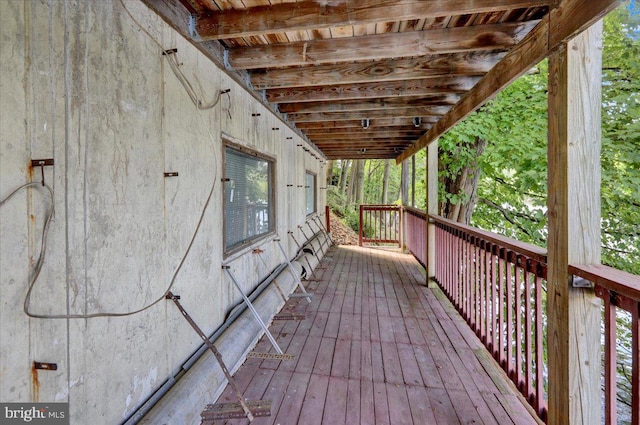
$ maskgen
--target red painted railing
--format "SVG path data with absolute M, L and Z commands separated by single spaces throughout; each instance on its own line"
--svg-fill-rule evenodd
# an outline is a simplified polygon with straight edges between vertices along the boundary
M 546 276 L 546 251 L 541 248 L 477 229 L 436 216 L 429 216 L 436 224 L 436 264 L 435 277 L 437 282 L 459 312 L 543 420 L 547 418 L 547 409 L 545 391 L 545 361 L 543 340 L 546 336 L 546 323 L 543 319 L 543 287 Z
M 406 247 L 409 251 L 418 261 L 421 265 L 426 266 L 426 213 L 420 210 L 408 207 L 403 207 L 404 214 L 403 219 L 405 224 L 406 230 L 404 241 Z
M 359 235 L 359 245 L 368 244 L 400 244 L 401 214 L 401 207 L 396 205 L 360 205 Z
M 330 207 L 331 206 L 327 205 L 325 207 L 325 212 L 326 228 L 326 232 L 329 233 L 331 232 L 330 213 Z
M 631 340 L 631 398 L 630 403 L 631 425 L 640 425 L 640 276 L 630 274 L 606 266 L 570 265 L 568 272 L 594 283 L 596 295 L 603 300 L 604 308 L 604 362 L 605 424 L 609 425 L 618 424 L 617 411 L 618 361 L 616 348 L 618 344 L 617 332 L 619 324 L 618 320 L 618 310 L 624 310 L 630 314 Z

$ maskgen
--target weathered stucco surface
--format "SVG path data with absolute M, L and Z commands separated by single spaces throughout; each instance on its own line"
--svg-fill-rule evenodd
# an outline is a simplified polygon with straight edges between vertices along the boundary
M 276 158 L 276 206 L 277 232 L 291 258 L 297 249 L 287 232 L 292 230 L 299 241 L 303 239 L 298 227 L 305 222 L 304 187 L 305 169 L 323 176 L 322 164 L 297 146 L 305 142 L 180 36 L 137 1 L 125 1 L 129 10 L 164 48 L 177 48 L 182 70 L 207 101 L 220 89 L 231 89 L 211 111 L 197 111 L 156 45 L 133 21 L 118 1 L 38 1 L 0 0 L 0 192 L 2 199 L 23 183 L 40 180 L 40 170 L 30 170 L 30 159 L 54 158 L 55 166 L 44 169 L 47 183 L 53 186 L 55 211 L 46 248 L 47 259 L 32 294 L 31 311 L 54 315 L 135 311 L 162 296 L 189 243 L 212 184 L 216 184 L 213 197 L 191 251 L 172 289 L 198 324 L 208 335 L 218 328 L 240 297 L 220 267 L 226 260 L 248 293 L 283 259 L 271 236 L 224 260 L 223 256 L 222 221 L 223 135 Z M 131 316 L 84 319 L 29 319 L 22 310 L 28 280 L 39 251 L 42 227 L 49 200 L 45 191 L 36 187 L 24 190 L 0 209 L 0 402 L 70 401 L 72 424 L 113 424 L 125 420 L 202 344 L 172 303 L 164 300 L 142 312 Z M 57 371 L 32 372 L 32 361 L 57 363 Z M 249 340 L 255 340 L 259 327 L 243 327 Z M 266 301 L 265 311 L 278 308 L 278 296 Z M 236 358 L 247 348 L 221 347 Z M 318 189 L 318 208 L 323 211 L 324 193 Z M 164 178 L 164 172 L 179 172 L 179 177 Z M 252 254 L 252 248 L 261 248 L 262 254 Z

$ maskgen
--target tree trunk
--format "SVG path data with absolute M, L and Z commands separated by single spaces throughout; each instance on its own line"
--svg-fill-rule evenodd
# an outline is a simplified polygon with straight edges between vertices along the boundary
M 458 194 L 460 198 L 460 202 L 454 203 L 448 200 L 441 203 L 440 208 L 441 215 L 451 220 L 467 224 L 469 224 L 472 213 L 478 201 L 477 194 L 477 186 L 480 175 L 480 169 L 477 159 L 483 152 L 488 142 L 480 137 L 476 137 L 474 143 L 468 147 L 475 151 L 473 155 L 474 160 L 461 169 L 459 173 L 453 177 L 446 177 L 442 173 L 441 182 L 444 186 L 446 193 L 453 194 Z
M 327 187 L 333 184 L 333 176 L 334 160 L 328 160 L 326 166 L 327 164 L 326 173 L 326 185 Z
M 364 182 L 365 174 L 366 160 L 358 160 L 357 175 L 357 180 L 355 202 L 358 205 L 363 203 L 364 195 Z
M 390 166 L 390 161 L 391 160 L 387 159 L 384 164 L 383 178 L 382 193 L 381 204 L 386 205 L 388 202 L 388 185 Z
M 416 206 L 415 198 L 416 176 L 416 155 L 413 155 L 411 158 L 411 202 L 410 206 L 415 208 Z
M 408 206 L 409 194 L 409 165 L 407 159 L 401 163 L 401 175 L 400 194 L 401 202 L 403 206 Z
M 347 205 L 350 206 L 354 204 L 356 196 L 356 192 L 357 180 L 356 178 L 358 165 L 359 161 L 353 160 L 351 163 L 349 180 L 347 190 Z
M 349 167 L 350 160 L 341 160 L 341 167 L 340 184 L 341 193 L 345 193 L 346 191 L 347 178 Z

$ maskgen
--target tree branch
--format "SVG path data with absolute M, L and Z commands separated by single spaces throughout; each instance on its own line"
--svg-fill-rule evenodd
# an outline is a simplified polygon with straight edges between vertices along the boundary
M 511 214 L 515 214 L 514 213 L 503 208 L 497 204 L 489 200 L 480 197 L 479 201 L 490 207 L 495 209 L 499 211 L 504 217 L 508 222 L 515 226 L 521 231 L 525 234 L 532 238 L 535 237 L 529 231 L 516 221 L 515 221 L 511 215 Z M 526 218 L 524 215 L 515 213 L 516 216 L 520 216 Z
M 514 185 L 507 182 L 503 179 L 501 177 L 493 176 L 488 176 L 490 177 L 498 183 L 499 183 L 506 186 L 511 188 L 515 191 L 534 198 L 542 199 L 546 199 L 548 198 L 544 195 L 537 194 L 529 192 L 524 192 L 522 191 Z

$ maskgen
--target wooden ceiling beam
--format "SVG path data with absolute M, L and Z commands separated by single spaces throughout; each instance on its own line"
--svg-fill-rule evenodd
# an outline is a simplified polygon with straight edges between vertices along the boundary
M 324 141 L 339 140 L 360 140 L 364 141 L 387 140 L 417 140 L 422 134 L 410 134 L 378 132 L 373 132 L 367 135 L 359 133 L 357 134 L 341 133 L 318 135 L 312 137 L 308 136 L 316 145 L 320 144 Z
M 368 152 L 381 151 L 400 151 L 411 143 L 403 144 L 377 144 L 379 145 L 371 144 L 361 144 L 351 143 L 343 141 L 336 141 L 334 145 L 326 146 L 326 151 L 338 152 L 339 151 L 358 151 L 362 152 L 363 149 Z
M 380 149 L 370 150 L 368 149 L 363 152 L 359 149 L 341 149 L 339 150 L 328 150 L 326 154 L 327 159 L 389 159 L 394 158 L 397 153 L 398 149 Z
M 388 59 L 372 62 L 361 62 L 276 69 L 257 70 L 250 72 L 251 83 L 255 89 L 265 89 L 363 83 L 420 79 L 433 77 L 474 76 L 482 76 L 494 66 L 505 56 L 506 52 L 501 51 L 460 53 L 441 55 L 430 55 L 422 57 L 406 59 Z
M 334 101 L 354 99 L 406 96 L 426 96 L 453 93 L 464 93 L 469 90 L 479 81 L 481 77 L 471 76 L 463 77 L 446 77 L 428 78 L 417 80 L 410 80 L 386 82 L 376 82 L 330 86 L 323 86 L 287 89 L 278 89 L 266 90 L 265 95 L 267 101 L 274 103 L 285 103 L 319 101 Z
M 320 129 L 311 130 L 304 132 L 307 137 L 312 138 L 320 139 L 335 135 L 339 135 L 341 137 L 348 135 L 355 137 L 363 137 L 370 136 L 373 134 L 384 134 L 385 136 L 402 135 L 421 136 L 425 131 L 418 128 L 408 127 L 383 127 L 363 129 L 358 130 L 357 128 L 347 129 L 319 130 Z
M 353 141 L 346 139 L 337 139 L 329 143 L 325 144 L 318 148 L 325 150 L 331 150 L 336 151 L 342 149 L 348 150 L 353 149 L 365 149 L 369 150 L 376 149 L 381 149 L 396 150 L 400 152 L 407 147 L 411 145 L 411 141 L 395 141 L 383 142 L 381 141 L 368 143 L 364 142 Z
M 325 130 L 329 131 L 349 128 L 349 131 L 359 131 L 363 130 L 361 120 L 332 121 L 304 122 L 297 123 L 295 127 L 302 131 Z M 370 119 L 370 128 L 383 127 L 389 128 L 394 127 L 398 127 L 405 128 L 413 125 L 413 117 L 394 117 L 392 118 L 378 118 Z M 421 117 L 421 124 L 416 128 L 420 130 L 428 130 L 432 124 L 436 122 L 439 117 Z
M 391 152 L 383 154 L 382 153 L 378 154 L 368 154 L 346 153 L 336 153 L 331 156 L 327 156 L 327 160 L 337 160 L 344 159 L 342 160 L 357 159 L 392 159 L 396 157 L 396 153 L 392 151 Z
M 446 94 L 448 95 L 393 97 L 379 98 L 367 100 L 352 100 L 328 102 L 305 102 L 280 104 L 278 109 L 282 113 L 300 113 L 353 111 L 364 110 L 391 109 L 401 107 L 430 106 L 451 106 L 456 104 L 460 99 L 461 95 L 457 94 Z
M 230 48 L 228 52 L 228 62 L 232 69 L 250 69 L 308 65 L 410 57 L 439 54 L 487 50 L 506 49 L 513 47 L 536 25 L 537 21 L 481 25 L 399 33 L 388 33 L 366 36 L 324 39 L 278 44 Z
M 212 13 L 198 17 L 195 23 L 195 31 L 198 37 L 203 40 L 236 38 L 265 35 L 282 32 L 314 30 L 341 26 L 369 24 L 383 22 L 414 20 L 454 15 L 488 13 L 513 9 L 546 6 L 551 2 L 547 0 L 447 0 L 432 1 L 414 0 L 361 0 L 348 2 L 347 0 L 326 2 L 307 1 L 260 6 L 243 9 L 231 9 Z
M 358 111 L 352 112 L 325 112 L 305 114 L 286 114 L 288 120 L 294 122 L 326 121 L 354 120 L 399 117 L 421 117 L 425 116 L 434 117 L 438 117 L 443 115 L 451 108 L 442 106 L 435 107 L 414 107 L 400 108 L 385 110 Z
M 543 59 L 561 43 L 572 38 L 576 34 L 589 26 L 620 4 L 620 0 L 562 0 L 558 7 L 551 10 L 517 47 L 479 81 L 477 85 L 467 93 L 463 99 L 444 116 L 424 135 L 411 147 L 396 158 L 398 164 L 418 152 L 480 107 L 488 100 Z

